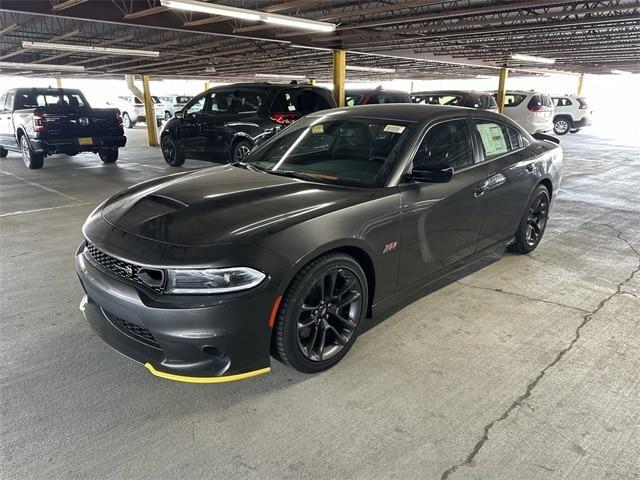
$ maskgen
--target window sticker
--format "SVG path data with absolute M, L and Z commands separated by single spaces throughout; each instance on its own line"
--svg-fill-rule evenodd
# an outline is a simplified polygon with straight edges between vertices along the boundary
M 385 132 L 396 133 L 400 134 L 403 133 L 406 127 L 397 125 L 387 124 L 384 129 Z
M 501 127 L 494 123 L 483 123 L 476 126 L 481 138 L 484 147 L 485 153 L 488 157 L 505 153 L 508 151 L 505 137 Z
M 313 134 L 320 134 L 324 133 L 324 128 L 323 124 L 316 124 L 311 127 L 311 130 Z

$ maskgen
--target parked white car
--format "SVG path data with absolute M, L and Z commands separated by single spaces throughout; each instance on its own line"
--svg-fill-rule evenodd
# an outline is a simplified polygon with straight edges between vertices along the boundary
M 124 126 L 129 129 L 134 127 L 137 122 L 146 122 L 146 115 L 143 101 L 132 95 L 129 96 L 120 96 L 113 101 L 108 102 L 109 105 L 117 108 L 120 110 Z M 159 126 L 164 118 L 164 106 L 157 96 L 152 96 L 152 100 L 154 104 L 155 113 L 157 125 Z
M 553 128 L 553 123 L 554 107 L 550 96 L 546 94 L 534 91 L 507 91 L 505 98 L 505 103 L 504 114 L 519 124 L 530 134 L 551 131 Z
M 164 119 L 168 120 L 175 115 L 176 112 L 182 110 L 186 104 L 193 98 L 192 96 L 182 95 L 163 95 L 159 97 L 164 106 Z
M 554 125 L 553 129 L 555 134 L 560 135 L 564 135 L 570 132 L 575 134 L 582 128 L 591 124 L 592 111 L 589 107 L 585 98 L 574 95 L 552 95 L 552 100 L 555 108 L 553 121 Z

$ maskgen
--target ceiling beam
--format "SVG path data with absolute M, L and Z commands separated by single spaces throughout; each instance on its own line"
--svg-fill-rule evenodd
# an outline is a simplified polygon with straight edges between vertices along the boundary
M 60 11 L 70 8 L 83 3 L 87 1 L 88 0 L 65 0 L 57 4 L 52 7 L 52 10 L 57 12 Z

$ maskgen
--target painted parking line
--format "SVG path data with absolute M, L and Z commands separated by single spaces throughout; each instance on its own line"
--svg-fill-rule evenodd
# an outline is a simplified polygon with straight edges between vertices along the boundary
M 8 172 L 4 171 L 0 171 L 2 174 L 16 178 L 28 184 L 39 188 L 48 192 L 56 194 L 61 196 L 67 199 L 78 203 L 82 203 L 82 200 L 52 188 L 24 178 L 15 174 Z
M 38 208 L 40 209 L 24 210 L 11 212 L 0 214 L 0 218 L 18 215 L 47 211 L 59 209 L 76 207 L 90 205 L 95 204 L 95 202 L 83 202 L 81 203 L 77 203 L 58 206 L 52 207 Z

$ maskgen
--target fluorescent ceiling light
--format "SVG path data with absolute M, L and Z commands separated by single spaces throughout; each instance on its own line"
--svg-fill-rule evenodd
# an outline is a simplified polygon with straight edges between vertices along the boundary
M 81 45 L 64 44 L 43 42 L 23 41 L 22 44 L 23 48 L 30 49 L 55 50 L 63 51 L 80 52 L 129 56 L 156 57 L 160 55 L 158 51 L 142 50 L 127 49 Z
M 335 24 L 275 14 L 216 4 L 195 0 L 160 0 L 161 5 L 171 8 L 234 18 L 251 21 L 261 21 L 272 24 L 316 31 L 327 32 L 333 31 L 337 28 Z
M 268 78 L 289 79 L 303 79 L 307 78 L 303 75 L 289 74 L 278 74 L 260 73 L 256 73 L 255 76 L 257 78 Z
M 304 49 L 315 50 L 328 52 L 332 52 L 332 49 L 328 48 L 319 47 L 302 45 L 292 44 L 288 45 L 293 48 Z
M 397 70 L 391 68 L 373 67 L 358 66 L 354 65 L 350 65 L 346 64 L 346 70 L 357 71 L 367 72 L 390 73 L 395 73 L 396 71 Z
M 204 71 L 208 73 L 215 73 L 216 71 L 215 67 L 211 66 L 208 66 L 207 68 L 206 66 Z
M 493 76 L 489 75 L 479 74 L 480 75 L 476 75 L 475 78 L 482 79 L 496 79 L 497 77 L 498 76 Z
M 631 74 L 631 72 L 622 70 L 614 69 L 610 71 L 612 72 L 610 73 L 621 75 L 627 75 Z
M 555 64 L 555 59 L 534 56 L 522 54 L 514 54 L 510 56 L 512 59 L 517 60 L 536 63 L 551 64 Z
M 39 70 L 45 70 L 55 72 L 69 71 L 70 72 L 79 72 L 84 71 L 84 66 L 66 65 L 45 64 L 29 63 L 5 62 L 0 62 L 0 68 L 20 69 Z

